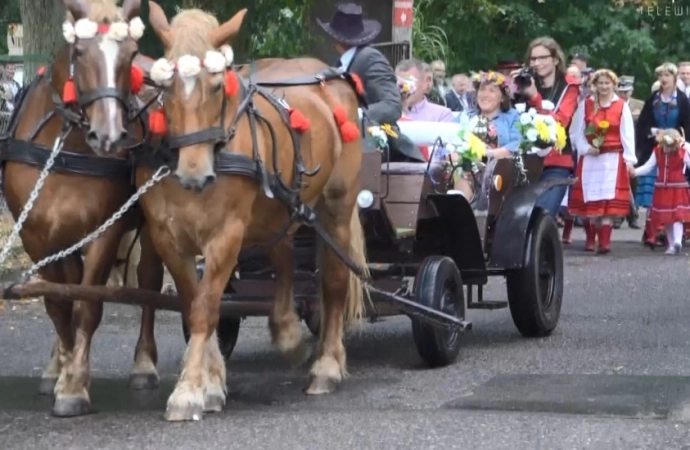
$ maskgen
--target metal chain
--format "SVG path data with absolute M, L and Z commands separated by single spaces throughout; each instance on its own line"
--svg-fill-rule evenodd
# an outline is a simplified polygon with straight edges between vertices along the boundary
M 43 169 L 40 173 L 36 183 L 22 211 L 0 253 L 0 266 L 4 263 L 10 253 L 13 243 L 19 235 L 24 223 L 28 217 L 29 212 L 33 207 L 40 191 L 44 185 L 45 181 L 48 176 L 57 156 L 63 147 L 64 139 L 71 130 L 71 127 L 58 137 L 55 142 L 50 155 Z
M 75 252 L 98 238 L 128 211 L 135 202 L 147 191 L 156 184 L 172 173 L 168 166 L 161 166 L 155 174 L 130 197 L 117 212 L 116 212 L 98 228 L 80 241 L 70 247 L 55 254 L 47 257 L 36 263 L 22 274 L 25 281 L 32 277 L 39 269 L 53 262 L 63 258 Z

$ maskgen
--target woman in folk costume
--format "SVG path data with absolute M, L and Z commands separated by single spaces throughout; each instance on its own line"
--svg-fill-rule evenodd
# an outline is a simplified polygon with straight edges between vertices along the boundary
M 613 218 L 628 216 L 630 201 L 630 179 L 637 161 L 635 149 L 634 124 L 631 111 L 626 101 L 618 96 L 615 91 L 618 81 L 616 74 L 607 69 L 599 69 L 592 75 L 592 95 L 583 100 L 579 105 L 570 129 L 570 138 L 578 156 L 578 161 L 576 174 L 577 180 L 572 189 L 569 201 L 569 209 L 572 214 L 582 217 L 586 235 L 585 251 L 594 251 L 598 239 L 598 253 L 602 254 L 610 251 Z
M 657 168 L 657 177 L 652 204 L 648 214 L 649 219 L 654 229 L 665 227 L 668 246 L 666 254 L 673 255 L 677 254 L 682 247 L 683 229 L 683 223 L 690 223 L 690 187 L 684 175 L 685 166 L 690 166 L 690 158 L 684 137 L 676 129 L 666 129 L 657 131 L 657 144 L 648 160 L 640 167 L 635 170 L 635 176 L 644 175 Z M 654 241 L 650 246 L 654 249 Z
M 637 156 L 639 164 L 643 164 L 650 158 L 657 143 L 656 136 L 657 129 L 678 129 L 685 137 L 690 137 L 690 102 L 684 92 L 677 88 L 678 74 L 678 69 L 676 65 L 671 63 L 664 63 L 655 69 L 655 73 L 659 87 L 645 102 L 637 122 L 635 131 Z M 648 175 L 639 177 L 636 200 L 639 206 L 650 208 L 657 177 L 656 166 Z M 657 230 L 651 220 L 646 220 L 643 241 L 646 245 L 653 247 L 657 240 Z

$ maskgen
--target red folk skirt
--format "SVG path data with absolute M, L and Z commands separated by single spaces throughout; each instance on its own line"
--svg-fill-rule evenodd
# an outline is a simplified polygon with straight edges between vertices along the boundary
M 597 217 L 628 216 L 630 207 L 630 195 L 631 195 L 629 174 L 621 152 L 619 158 L 615 195 L 613 199 L 609 200 L 592 201 L 585 203 L 582 182 L 583 156 L 579 156 L 576 172 L 577 180 L 570 190 L 570 194 L 568 204 L 569 213 L 574 216 L 587 217 Z
M 655 227 L 678 222 L 690 223 L 690 188 L 687 186 L 665 186 L 661 184 L 655 184 L 652 204 L 649 213 L 649 217 Z

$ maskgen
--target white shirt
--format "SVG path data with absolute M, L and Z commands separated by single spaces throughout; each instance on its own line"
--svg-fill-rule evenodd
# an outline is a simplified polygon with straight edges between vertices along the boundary
M 623 146 L 623 160 L 627 163 L 634 165 L 637 164 L 637 158 L 635 152 L 635 147 L 634 122 L 630 108 L 627 102 L 623 106 L 620 128 L 621 141 Z M 591 145 L 587 139 L 585 133 L 587 126 L 585 119 L 585 100 L 580 102 L 572 121 L 569 131 L 570 139 L 574 149 L 580 157 L 587 154 Z M 618 96 L 614 94 L 610 103 L 602 107 L 608 107 L 612 103 L 618 100 Z
M 340 59 L 341 64 L 340 69 L 346 72 L 351 63 L 355 55 L 357 48 L 358 47 L 352 47 L 343 53 Z

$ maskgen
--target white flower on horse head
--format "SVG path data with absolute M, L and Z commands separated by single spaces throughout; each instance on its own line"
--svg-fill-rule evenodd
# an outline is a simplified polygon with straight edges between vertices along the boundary
M 223 55 L 225 59 L 225 63 L 226 67 L 231 67 L 234 61 L 234 52 L 231 46 L 229 45 L 222 45 L 219 50 Z
M 533 117 L 528 113 L 522 113 L 520 116 L 520 123 L 524 126 L 531 124 L 533 120 Z
M 128 25 L 129 27 L 129 33 L 130 37 L 136 41 L 140 39 L 143 35 L 145 30 L 145 26 L 141 18 L 137 16 L 130 20 Z
M 177 64 L 178 72 L 182 78 L 192 78 L 198 76 L 201 71 L 201 61 L 197 57 L 190 55 L 182 55 L 178 60 Z
M 546 111 L 551 111 L 555 110 L 555 106 L 554 103 L 548 100 L 543 100 L 542 103 L 542 109 Z
M 92 39 L 97 35 L 98 31 L 98 23 L 94 22 L 87 18 L 82 18 L 77 21 L 74 26 L 76 37 L 80 39 Z
M 115 22 L 109 25 L 107 36 L 111 39 L 120 42 L 127 38 L 129 34 L 129 27 L 127 23 L 121 21 Z
M 526 111 L 526 104 L 524 103 L 519 103 L 515 105 L 515 110 L 516 108 L 517 112 L 522 114 L 523 113 Z
M 536 129 L 532 128 L 526 132 L 526 136 L 529 141 L 532 142 L 536 142 L 538 139 L 539 135 Z
M 65 39 L 69 44 L 73 44 L 75 42 L 76 38 L 76 34 L 75 29 L 72 23 L 68 21 L 64 21 L 62 27 L 63 35 Z
M 158 84 L 168 84 L 174 75 L 175 69 L 175 65 L 171 62 L 164 58 L 159 58 L 153 65 L 150 71 L 150 76 L 153 81 Z
M 225 58 L 223 54 L 217 51 L 207 51 L 205 57 L 203 61 L 203 65 L 209 73 L 219 73 L 225 70 L 226 64 Z

